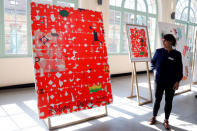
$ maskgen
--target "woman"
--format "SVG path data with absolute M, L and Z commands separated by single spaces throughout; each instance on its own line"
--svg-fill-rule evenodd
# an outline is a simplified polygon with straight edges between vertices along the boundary
M 175 37 L 171 34 L 165 34 L 164 37 L 163 42 L 164 48 L 157 49 L 152 60 L 151 59 L 151 64 L 152 68 L 156 71 L 155 82 L 155 100 L 153 110 L 153 116 L 150 122 L 151 125 L 155 124 L 158 111 L 160 107 L 160 103 L 162 99 L 163 93 L 165 90 L 165 105 L 164 110 L 165 114 L 164 127 L 169 130 L 170 128 L 168 121 L 171 111 L 172 107 L 172 103 L 175 92 L 178 88 L 179 87 L 179 83 L 181 80 L 183 76 L 183 72 L 182 57 L 180 52 L 171 47 L 176 45 L 176 41 Z

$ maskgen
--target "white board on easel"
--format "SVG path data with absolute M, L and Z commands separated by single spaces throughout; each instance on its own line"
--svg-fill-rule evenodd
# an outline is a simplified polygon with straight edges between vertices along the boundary
M 180 51 L 182 55 L 183 71 L 183 78 L 180 83 L 181 86 L 189 84 L 191 84 L 192 80 L 192 66 L 190 62 L 189 48 L 186 39 L 185 30 L 183 26 L 172 24 L 168 23 L 158 22 L 159 32 L 161 40 L 162 40 L 164 34 L 170 34 L 174 35 L 177 41 L 176 47 L 175 48 L 179 51 Z
M 197 72 L 197 50 L 196 52 L 197 48 L 196 50 L 197 46 L 197 30 L 196 32 L 195 40 L 194 51 L 194 57 L 193 61 L 194 59 L 193 64 L 193 83 L 195 83 L 196 85 L 197 81 L 197 74 L 196 76 Z
M 195 57 L 195 61 L 193 62 L 195 62 L 194 66 L 194 70 L 193 81 L 195 83 L 197 83 L 197 57 Z M 195 55 L 197 56 L 197 52 Z M 196 74 L 196 75 L 195 76 L 195 74 Z

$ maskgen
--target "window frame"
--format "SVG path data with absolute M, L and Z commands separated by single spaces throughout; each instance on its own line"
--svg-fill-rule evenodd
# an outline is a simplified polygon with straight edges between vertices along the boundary
M 175 18 L 175 23 L 183 24 L 186 25 L 186 38 L 188 38 L 188 31 L 189 25 L 194 26 L 196 26 L 197 28 L 197 23 L 190 22 L 190 10 L 194 10 L 191 8 L 191 0 L 189 0 L 189 4 L 188 2 L 189 5 L 184 8 L 181 13 L 181 17 L 182 15 L 182 14 L 185 8 L 188 8 L 188 14 L 187 21 L 182 20 Z M 179 0 L 175 1 L 178 2 L 175 4 L 178 4 Z
M 112 52 L 108 51 L 108 54 L 111 55 L 127 55 L 130 53 L 128 52 L 123 51 L 124 47 L 124 39 L 123 35 L 124 31 L 123 33 L 124 27 L 124 13 L 127 12 L 125 13 L 130 13 L 134 15 L 134 24 L 136 24 L 137 20 L 137 15 L 144 16 L 146 17 L 146 24 L 148 27 L 148 19 L 149 17 L 157 19 L 156 20 L 155 34 L 154 43 L 154 51 L 151 50 L 152 54 L 155 51 L 156 47 L 156 42 L 157 38 L 156 37 L 157 31 L 158 15 L 158 4 L 157 0 L 155 0 L 156 8 L 156 14 L 150 13 L 149 12 L 148 8 L 148 4 L 146 0 L 143 0 L 145 4 L 146 8 L 146 12 L 138 11 L 137 8 L 137 0 L 135 0 L 135 5 L 134 9 L 129 9 L 124 7 L 125 1 L 127 0 L 122 0 L 121 6 L 120 7 L 118 6 L 114 6 L 109 4 L 109 9 L 111 10 L 120 11 L 121 16 L 120 25 L 120 40 L 119 47 L 121 48 L 117 50 L 120 52 Z
M 6 54 L 5 49 L 5 30 L 4 26 L 5 24 L 5 20 L 4 16 L 5 12 L 4 0 L 0 0 L 0 58 L 21 58 L 32 57 L 32 41 L 31 24 L 31 8 L 30 4 L 32 0 L 26 0 L 26 5 L 27 3 L 26 8 L 28 9 L 26 9 L 27 29 L 26 36 L 27 34 L 27 54 Z M 74 8 L 78 8 L 78 0 L 52 0 L 52 4 L 56 4 L 58 1 L 72 3 L 74 4 Z
M 180 19 L 182 18 L 177 19 L 176 17 L 175 20 L 175 24 L 180 24 L 185 26 L 186 28 L 185 33 L 186 31 L 186 39 L 188 42 L 189 34 L 189 26 L 193 26 L 193 27 L 197 28 L 197 20 L 196 23 L 191 22 L 190 19 L 190 12 L 193 11 L 193 8 L 191 8 L 192 0 L 189 0 L 188 3 L 188 5 L 184 5 L 186 6 L 182 9 L 184 10 L 181 10 L 181 15 L 180 15 L 181 17 L 183 12 L 187 7 L 188 9 L 188 13 L 187 20 L 186 21 L 182 20 Z M 194 46 L 195 43 L 191 46 L 192 49 L 191 56 L 190 60 L 191 59 L 192 60 L 192 58 L 193 60 Z M 176 2 L 176 6 L 178 4 L 179 0 L 177 0 Z M 196 32 L 193 33 L 195 33 L 194 36 L 194 37 L 196 36 Z M 195 42 L 195 39 L 195 38 L 193 38 L 194 42 Z M 188 46 L 190 46 L 190 43 L 188 43 Z M 195 16 L 193 17 L 197 17 L 197 15 Z M 192 65 L 192 61 L 191 62 Z
M 0 3 L 0 57 L 3 57 L 3 54 L 2 54 L 4 51 L 4 43 L 3 45 L 4 37 L 3 38 L 4 30 L 4 0 L 1 0 Z

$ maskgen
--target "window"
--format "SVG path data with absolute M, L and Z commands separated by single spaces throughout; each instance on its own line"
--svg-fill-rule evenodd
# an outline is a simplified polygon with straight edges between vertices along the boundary
M 1 0 L 0 3 L 0 53 L 0 57 L 22 57 L 31 56 L 31 29 L 30 8 L 30 3 L 31 1 L 36 2 L 43 3 L 60 5 L 70 7 L 78 7 L 78 0 Z
M 120 11 L 110 10 L 110 24 L 109 29 L 110 27 L 109 34 L 109 46 L 113 48 L 110 48 L 110 52 L 117 52 L 115 51 L 119 50 L 120 37 L 119 33 L 120 35 L 120 24 L 121 16 Z
M 155 49 L 156 33 L 157 13 L 157 1 L 155 0 L 110 0 L 110 17 L 109 40 L 108 50 L 110 54 L 127 54 L 128 52 L 128 40 L 126 32 L 126 25 L 127 23 L 132 24 L 147 25 L 148 27 L 151 50 L 153 53 Z
M 124 6 L 125 8 L 129 9 L 133 9 L 134 11 L 135 7 L 135 3 L 134 5 L 135 1 L 136 0 L 126 0 Z M 110 4 L 111 6 L 111 1 L 113 0 L 110 0 Z M 134 4 L 131 4 L 132 3 Z
M 128 52 L 128 42 L 126 28 L 126 24 L 129 23 L 134 24 L 134 14 L 126 12 L 124 14 L 124 22 L 123 20 L 124 24 L 123 22 L 124 26 L 123 30 L 124 28 L 123 33 L 123 45 L 122 52 Z
M 197 1 L 195 0 L 177 0 L 176 9 L 176 23 L 177 25 L 181 25 L 185 27 L 187 41 L 188 41 L 189 50 L 191 58 L 191 62 L 192 64 L 192 59 L 193 53 L 196 34 L 197 28 L 197 14 L 196 16 L 197 9 L 195 5 L 197 5 Z
M 147 12 L 146 11 L 146 6 L 144 0 L 138 0 L 137 3 L 137 11 Z
M 12 54 L 27 54 L 27 16 L 26 12 L 27 12 L 26 0 L 4 0 L 4 31 L 5 49 L 4 53 L 7 55 Z

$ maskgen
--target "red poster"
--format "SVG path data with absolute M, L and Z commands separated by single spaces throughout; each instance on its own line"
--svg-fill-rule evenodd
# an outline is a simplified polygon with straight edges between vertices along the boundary
M 33 54 L 35 73 L 36 88 L 38 100 L 39 115 L 41 119 L 44 119 L 51 116 L 69 113 L 101 106 L 112 103 L 112 95 L 109 74 L 109 66 L 107 62 L 107 50 L 104 38 L 102 13 L 89 10 L 81 9 L 76 10 L 72 8 L 58 6 L 45 4 L 39 4 L 32 2 L 31 5 L 32 34 L 33 44 Z
M 150 59 L 150 49 L 149 44 L 147 31 L 148 31 L 146 27 L 145 26 L 131 25 L 128 24 L 127 26 L 127 30 L 129 42 L 129 46 L 131 59 L 133 61 L 149 61 Z

